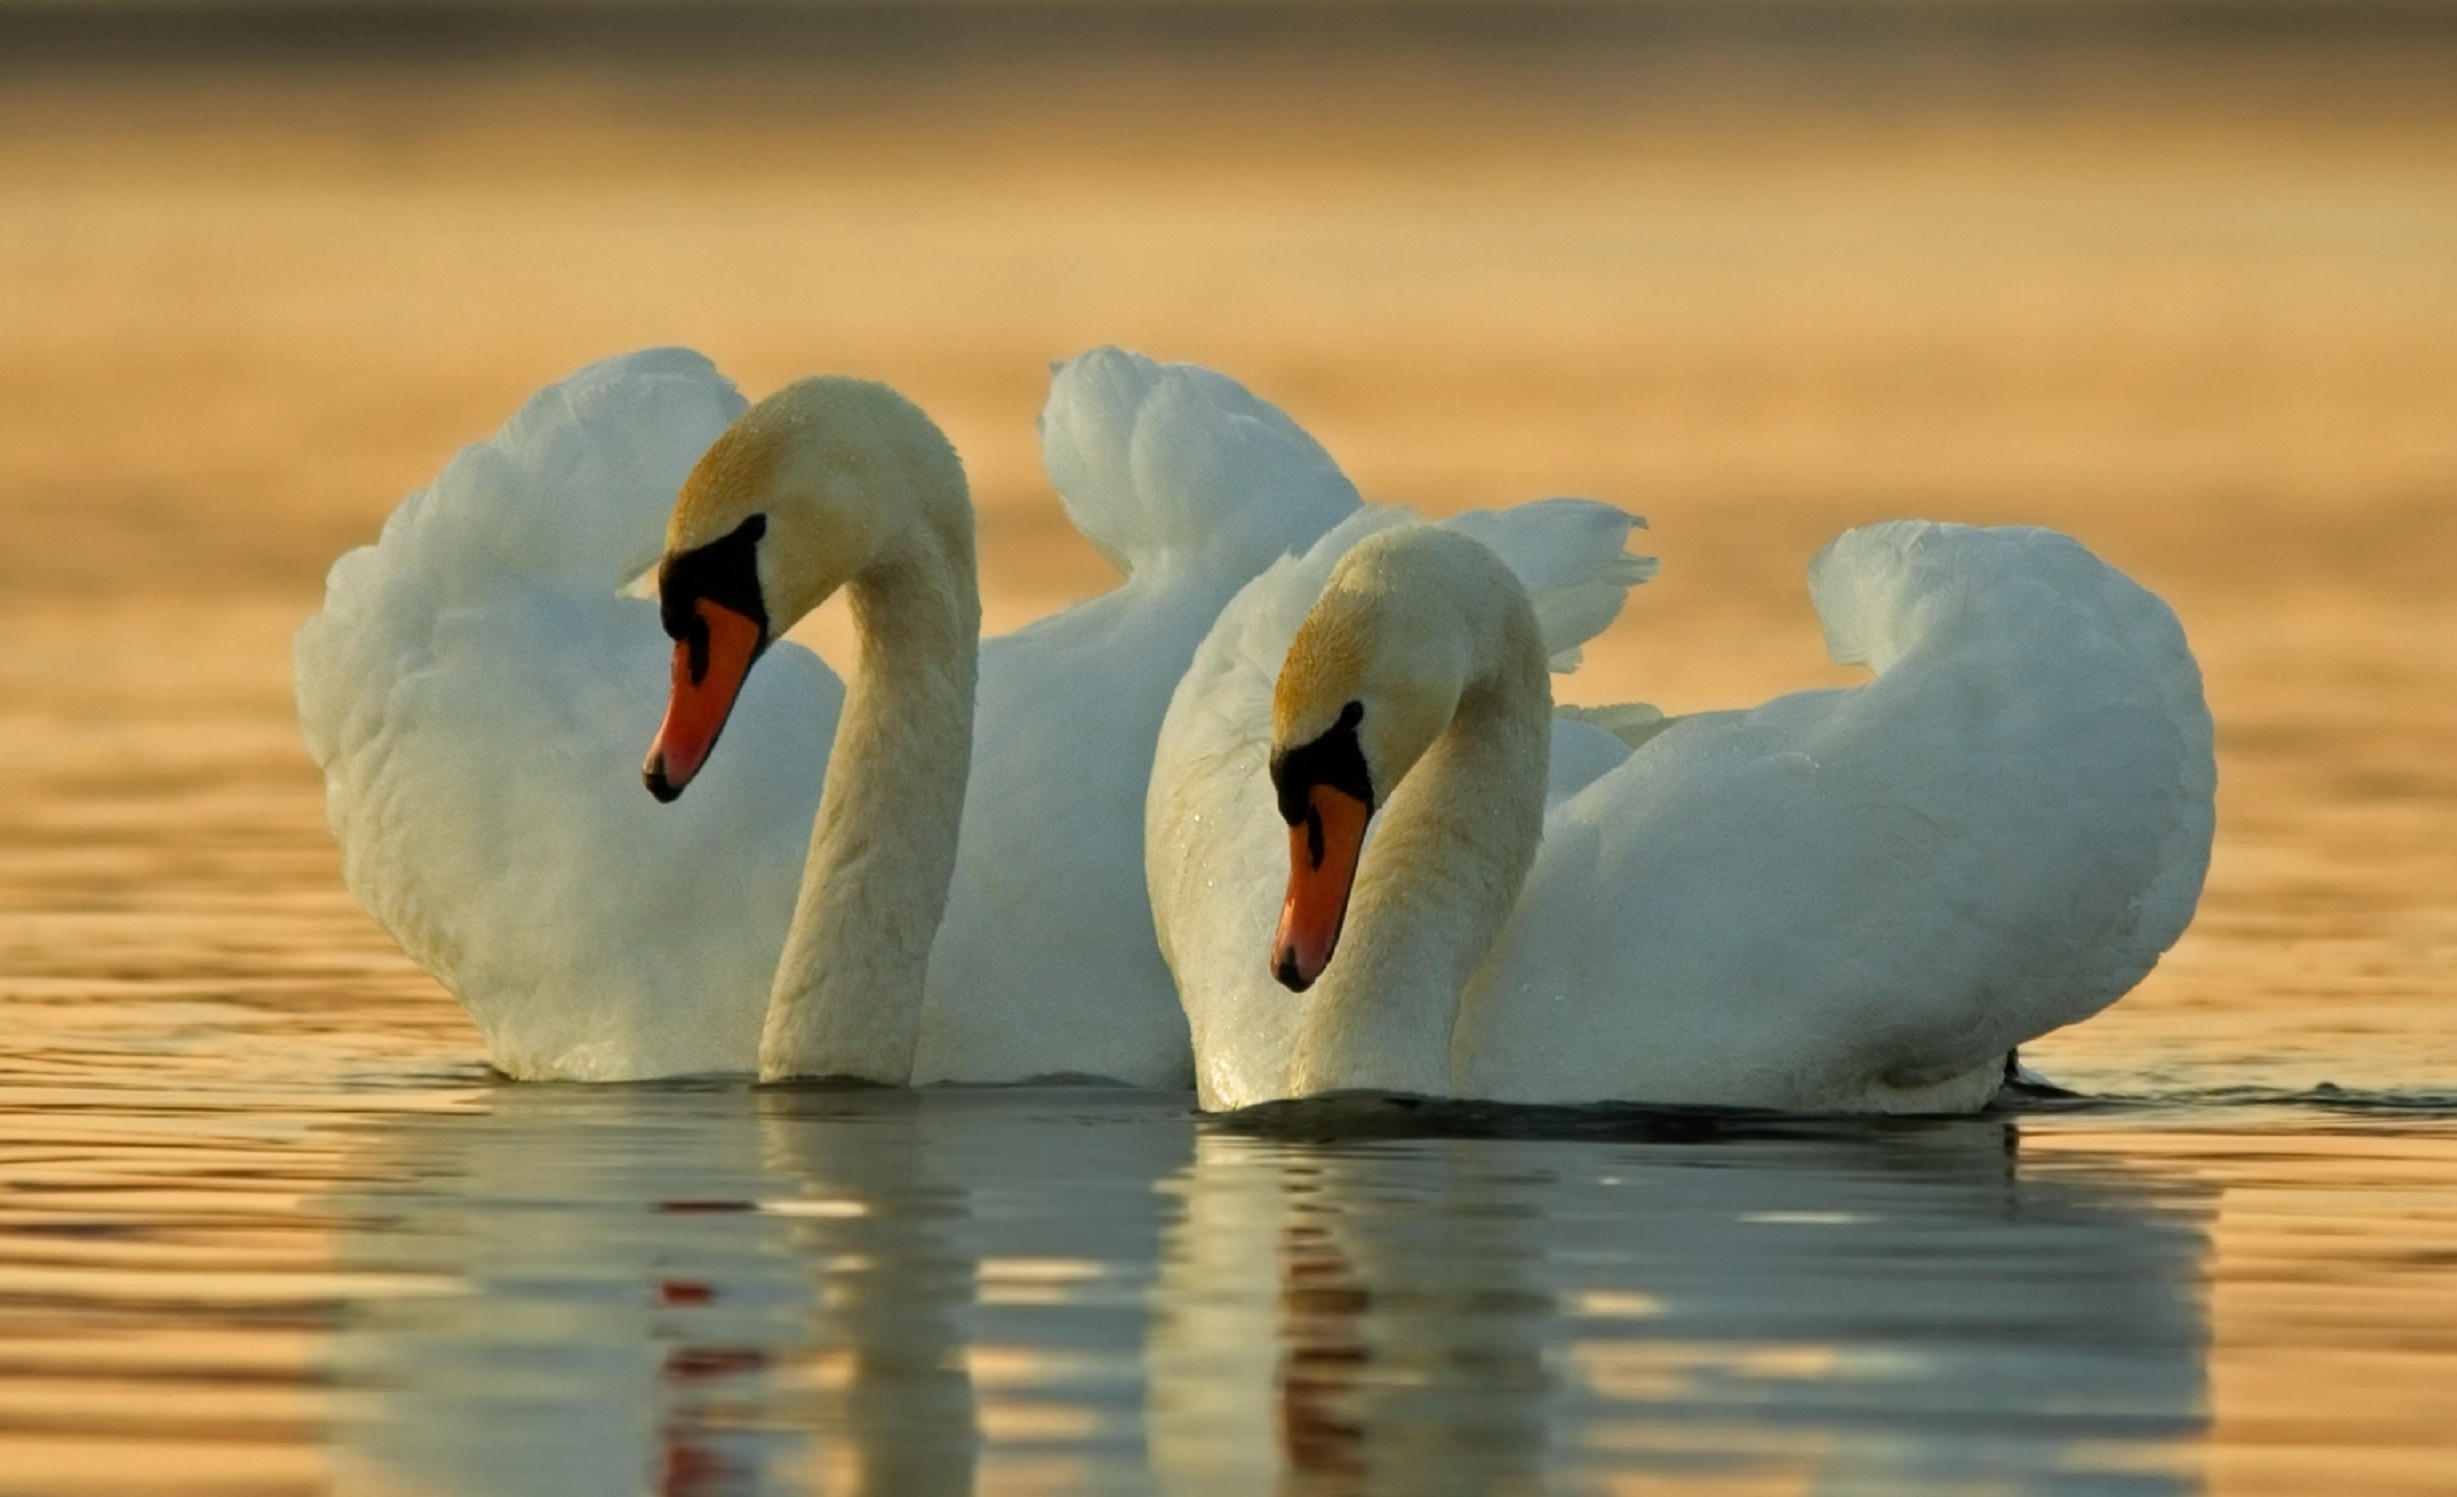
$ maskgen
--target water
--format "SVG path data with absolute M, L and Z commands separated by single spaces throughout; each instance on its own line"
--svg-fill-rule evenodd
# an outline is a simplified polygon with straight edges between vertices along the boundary
M 1489 71 L 1438 47 L 1347 71 L 1276 53 L 1268 78 L 1176 55 L 834 71 L 508 65 L 437 75 L 416 64 L 19 67 L 0 82 L 0 745 L 0 1493 L 825 1491 L 2444 1492 L 2457 1489 L 2457 1035 L 2446 1015 L 2457 950 L 2457 265 L 2457 91 L 2393 87 L 2445 54 L 2197 73 L 2165 55 L 1989 104 L 1987 88 L 1841 103 L 1601 62 L 1515 54 Z M 1036 476 L 1030 428 L 1046 360 L 1106 338 L 1235 370 L 1319 432 L 1369 492 L 1438 509 L 1569 490 L 1648 510 L 1664 565 L 1571 691 L 1692 710 L 1828 680 L 1799 581 L 1809 553 L 1840 525 L 1899 513 L 2058 524 L 2174 600 L 2202 658 L 2220 728 L 2221 832 L 2200 921 L 2138 993 L 2026 1058 L 2102 1099 L 1958 1121 L 1880 1124 L 1405 1109 L 1204 1121 L 1184 1098 L 1096 1090 L 936 1092 L 508 1086 L 485 1072 L 469 1025 L 349 902 L 289 712 L 286 644 L 328 560 L 532 387 L 599 353 L 666 338 L 703 346 L 755 391 L 817 367 L 888 376 L 944 420 L 977 479 L 993 629 L 1104 585 Z

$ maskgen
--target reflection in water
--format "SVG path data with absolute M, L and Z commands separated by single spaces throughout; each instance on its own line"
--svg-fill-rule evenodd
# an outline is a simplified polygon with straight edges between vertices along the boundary
M 805 1343 L 823 1287 L 794 1245 L 797 1216 L 756 1208 L 779 1191 L 767 1172 L 757 1115 L 715 1097 L 500 1088 L 486 1115 L 414 1120 L 385 1132 L 378 1146 L 390 1187 L 344 1205 L 362 1224 L 341 1249 L 447 1276 L 462 1287 L 454 1298 L 370 1303 L 343 1323 L 335 1340 L 336 1375 L 365 1395 L 344 1407 L 342 1490 L 591 1493 L 718 1491 L 739 1476 L 775 1469 L 796 1453 L 797 1435 L 709 1417 Z
M 1616 1128 L 1562 1138 L 1430 1136 L 1296 1140 L 1197 1122 L 1179 1097 L 1117 1092 L 502 1088 L 485 1114 L 388 1123 L 355 1176 L 387 1182 L 340 1201 L 353 1265 L 458 1288 L 354 1307 L 335 1340 L 341 1489 L 356 1492 L 1531 1492 L 1649 1481 L 1683 1489 L 2183 1493 L 2199 1486 L 2183 1457 L 2205 1426 L 2205 1193 L 2071 1165 L 2024 1165 L 2007 1119 L 1913 1126 Z
M 2202 1193 L 2078 1172 L 2019 1168 L 2014 1123 L 1983 1120 L 1652 1144 L 1444 1138 L 1325 1146 L 1207 1133 L 1180 1183 L 1186 1215 L 1167 1232 L 1152 1356 L 1154 1466 L 1173 1491 L 1268 1490 L 1298 1491 L 1529 1491 L 1642 1478 L 1721 1489 L 1850 1492 L 2182 1492 L 2200 1484 L 2179 1453 L 2206 1426 L 2206 1328 L 2200 1294 L 2212 1202 Z
M 1282 1458 L 1292 1486 L 1311 1487 L 1319 1478 L 1395 1491 L 1535 1491 L 1544 1466 L 1544 1331 L 1553 1305 L 1528 1276 L 1532 1201 L 1512 1202 L 1490 1191 L 1470 1145 L 1435 1143 L 1400 1157 L 1323 1157 L 1287 1172 L 1287 1213 L 1280 1230 L 1280 1368 L 1277 1393 Z
M 486 1116 L 412 1120 L 376 1141 L 391 1186 L 345 1204 L 365 1253 L 459 1283 L 458 1296 L 373 1303 L 339 1329 L 334 1370 L 356 1393 L 336 1431 L 345 1492 L 714 1494 L 778 1489 L 925 1494 L 1020 1482 L 1062 1490 L 1100 1487 L 1100 1474 L 1138 1469 L 1142 1313 L 1163 1202 L 1149 1186 L 1183 1162 L 1191 1139 L 1181 1098 L 1044 1092 L 926 1093 L 505 1087 Z M 1000 1457 L 976 1470 L 985 1435 L 1002 1441 Z

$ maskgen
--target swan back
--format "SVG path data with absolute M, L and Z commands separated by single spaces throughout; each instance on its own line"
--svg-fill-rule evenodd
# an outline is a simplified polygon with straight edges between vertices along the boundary
M 1624 551 L 1632 528 L 1645 528 L 1645 520 L 1611 506 L 1574 498 L 1553 498 L 1498 511 L 1470 511 L 1450 518 L 1442 527 L 1473 538 L 1498 555 L 1528 589 L 1555 673 L 1573 671 L 1580 662 L 1583 645 L 1617 619 L 1631 588 L 1653 578 L 1658 559 Z
M 2176 615 L 2163 601 L 2065 536 L 2039 528 L 1975 533 L 1917 522 L 1896 522 L 1849 531 L 1822 549 L 1810 568 L 1810 586 L 1833 660 L 1885 672 L 1926 637 L 1976 621 L 1928 617 L 1951 607 L 2034 621 L 2030 642 L 2055 651 L 2061 634 L 2065 647 L 2041 684 L 2074 689 L 2073 708 L 2090 701 L 2140 714 L 2162 744 L 2150 767 L 2172 766 L 2146 810 L 2163 833 L 2153 861 L 2158 873 L 2140 894 L 2137 926 L 2128 944 L 2144 975 L 2189 926 L 2206 876 L 2215 820 L 2214 730 L 2198 667 Z M 2023 574 L 2023 587 L 1992 587 L 1968 574 L 1980 568 Z M 2060 601 L 2053 613 L 2032 589 L 2052 591 Z M 1984 561 L 1967 554 L 1985 545 Z M 1976 584 L 1980 599 L 1961 595 Z
M 1058 366 L 1039 424 L 1045 467 L 1072 521 L 1119 569 L 1132 575 L 1191 565 L 1241 584 L 1282 555 L 1309 545 L 1359 507 L 1358 493 L 1319 444 L 1285 414 L 1224 374 L 1194 365 L 1165 363 L 1105 346 Z
M 301 729 L 320 768 L 348 885 L 373 916 L 473 1014 L 495 1065 L 516 1076 L 615 1079 L 741 1067 L 755 1049 L 771 972 L 789 917 L 842 688 L 809 651 L 780 643 L 745 690 L 722 756 L 683 805 L 661 808 L 640 792 L 636 760 L 662 712 L 668 649 L 653 603 L 624 592 L 656 558 L 675 492 L 706 446 L 744 407 L 732 386 L 694 353 L 659 349 L 602 362 L 540 392 L 492 439 L 462 451 L 432 486 L 399 506 L 376 544 L 346 554 L 331 571 L 323 609 L 300 629 L 293 651 Z
M 1992 1092 L 2006 1050 L 2104 1008 L 2141 979 L 2188 921 L 2208 859 L 2214 780 L 2210 721 L 2180 628 L 2166 606 L 2062 535 L 1900 521 L 1845 534 L 1817 559 L 1812 588 L 1837 658 L 1877 667 L 1869 683 L 1678 720 L 1553 813 L 1517 910 L 1469 992 L 1454 1041 L 1454 1073 L 1462 1094 L 1522 1101 L 1637 1099 L 1831 1111 L 1973 1106 Z

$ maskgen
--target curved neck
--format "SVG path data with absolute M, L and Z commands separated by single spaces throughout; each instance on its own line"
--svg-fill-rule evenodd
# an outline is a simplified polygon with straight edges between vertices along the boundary
M 774 981 L 759 1058 L 762 1078 L 840 1076 L 900 1085 L 910 1080 L 919 1028 L 928 955 L 946 903 L 969 768 L 977 671 L 979 604 L 969 512 L 961 526 L 916 527 L 912 543 L 879 559 L 848 586 L 861 651 L 829 762 L 794 918 Z
M 1300 1031 L 1288 1081 L 1292 1096 L 1356 1089 L 1447 1095 L 1451 1092 L 1451 1041 L 1463 991 L 1514 906 L 1541 840 L 1550 739 L 1550 682 L 1532 614 L 1520 609 L 1503 629 L 1496 667 L 1468 687 L 1450 724 L 1391 796 L 1358 871 L 1340 950 L 1319 983 Z

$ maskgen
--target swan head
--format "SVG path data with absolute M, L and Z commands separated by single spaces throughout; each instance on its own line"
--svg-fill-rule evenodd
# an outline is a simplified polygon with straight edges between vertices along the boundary
M 944 551 L 969 557 L 970 503 L 960 463 L 944 435 L 917 406 L 880 383 L 834 376 L 798 380 L 751 407 L 713 442 L 685 481 L 673 511 L 658 575 L 661 621 L 675 644 L 669 709 L 642 770 L 647 787 L 661 802 L 676 799 L 710 755 L 752 666 L 773 640 L 843 587 L 932 533 L 945 544 L 956 526 L 966 531 L 960 546 L 941 544 Z
M 1483 601 L 1495 597 L 1526 610 L 1524 591 L 1491 550 L 1462 535 L 1428 526 L 1410 526 L 1369 535 L 1340 561 L 1292 642 L 1274 691 L 1270 771 L 1280 812 L 1290 831 L 1291 876 L 1270 955 L 1271 970 L 1284 986 L 1302 993 L 1322 974 L 1338 944 L 1369 823 L 1409 772 L 1451 724 L 1471 686 L 1493 669 L 1498 646 Z

